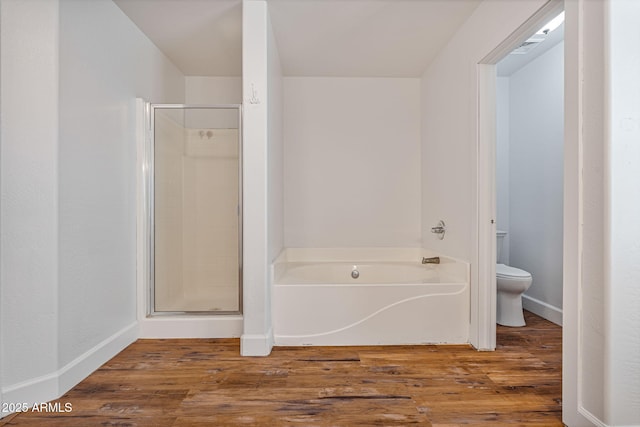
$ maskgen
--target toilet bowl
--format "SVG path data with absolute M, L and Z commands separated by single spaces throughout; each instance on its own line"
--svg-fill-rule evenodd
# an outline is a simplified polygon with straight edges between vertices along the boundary
M 498 230 L 496 234 L 497 240 L 497 260 L 496 271 L 497 293 L 497 313 L 496 322 L 501 325 L 516 327 L 525 326 L 522 304 L 522 294 L 532 285 L 532 275 L 526 271 L 506 265 L 502 257 L 502 252 L 504 239 L 507 233 L 503 231 Z
M 520 269 L 508 266 L 504 264 L 496 264 L 496 271 L 497 293 L 497 323 L 504 326 L 518 327 L 525 326 L 522 304 L 522 294 L 529 288 L 532 283 L 532 277 L 530 273 Z

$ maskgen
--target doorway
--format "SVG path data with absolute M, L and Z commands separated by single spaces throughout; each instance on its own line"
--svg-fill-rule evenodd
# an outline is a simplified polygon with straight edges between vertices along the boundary
M 563 175 L 564 121 L 564 14 L 562 11 L 497 64 L 496 99 L 496 227 L 503 240 L 497 246 L 497 263 L 519 269 L 532 275 L 533 283 L 521 298 L 524 308 L 558 325 L 562 325 L 563 257 Z

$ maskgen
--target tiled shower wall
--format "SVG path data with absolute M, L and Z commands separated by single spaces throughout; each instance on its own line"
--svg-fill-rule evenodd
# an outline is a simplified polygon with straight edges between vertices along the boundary
M 181 110 L 156 110 L 155 165 L 155 311 L 203 311 L 218 310 L 233 311 L 238 310 L 238 173 L 238 129 L 185 128 L 180 122 Z
M 238 309 L 238 190 L 239 181 L 238 154 L 238 129 L 187 129 L 183 162 L 183 279 L 185 295 L 197 296 L 198 304 L 204 304 L 200 299 L 209 298 L 209 304 L 200 309 L 233 311 Z

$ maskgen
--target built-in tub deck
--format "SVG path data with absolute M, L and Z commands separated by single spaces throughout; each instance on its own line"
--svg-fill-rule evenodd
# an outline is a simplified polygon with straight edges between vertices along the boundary
M 272 266 L 274 339 L 276 345 L 380 345 L 441 343 L 454 344 L 467 343 L 469 336 L 469 265 L 451 258 L 440 257 L 440 264 L 421 264 L 422 256 L 437 256 L 420 249 L 377 248 L 321 249 L 288 249 L 283 252 Z

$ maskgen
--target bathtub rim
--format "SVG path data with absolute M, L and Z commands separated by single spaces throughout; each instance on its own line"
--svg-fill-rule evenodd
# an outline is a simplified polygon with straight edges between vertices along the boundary
M 284 248 L 271 264 L 269 269 L 270 281 L 273 286 L 284 286 L 292 284 L 276 283 L 277 270 L 282 269 L 289 263 L 312 263 L 316 264 L 329 263 L 408 263 L 418 262 L 424 257 L 440 257 L 442 263 L 437 266 L 456 268 L 460 269 L 460 274 L 455 274 L 454 283 L 464 282 L 470 284 L 471 271 L 469 263 L 456 258 L 442 255 L 432 250 L 421 248 L 393 247 L 366 247 L 326 248 Z

